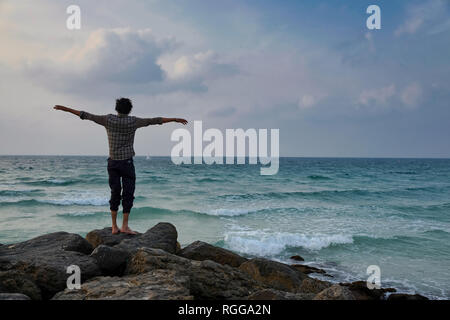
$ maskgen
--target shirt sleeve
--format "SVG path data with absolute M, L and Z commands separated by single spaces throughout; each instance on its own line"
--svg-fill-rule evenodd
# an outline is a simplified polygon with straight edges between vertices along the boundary
M 80 117 L 83 120 L 90 120 L 100 125 L 105 126 L 106 126 L 107 120 L 107 115 L 97 115 L 91 114 L 87 112 L 81 110 Z
M 160 126 L 163 122 L 162 121 L 162 117 L 157 117 L 153 118 L 136 118 L 136 128 L 138 128 L 146 126 L 159 124 Z

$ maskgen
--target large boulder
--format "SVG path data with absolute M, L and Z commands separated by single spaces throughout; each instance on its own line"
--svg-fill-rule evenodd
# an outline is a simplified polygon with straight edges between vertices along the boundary
M 42 300 L 41 291 L 35 283 L 32 278 L 32 277 L 20 271 L 16 270 L 8 270 L 6 271 L 0 271 L 0 292 L 5 294 L 8 293 L 20 293 L 25 295 L 29 297 L 34 300 Z
M 217 263 L 210 260 L 199 261 L 191 260 L 175 255 L 169 253 L 159 249 L 147 248 L 140 248 L 133 256 L 129 262 L 127 267 L 126 274 L 140 274 L 160 269 L 177 271 L 180 275 L 189 277 L 190 294 L 196 299 L 243 299 L 263 287 L 252 279 L 246 274 L 238 269 Z
M 150 271 L 146 273 L 121 277 L 98 277 L 90 280 L 84 283 L 79 290 L 73 290 L 67 289 L 55 295 L 52 300 L 190 300 L 193 298 L 189 292 L 189 277 L 178 274 L 175 270 L 164 270 L 160 269 Z
M 255 280 L 275 289 L 292 292 L 298 292 L 301 285 L 302 281 L 306 276 L 297 271 L 293 270 L 290 266 L 282 263 L 262 258 L 254 258 L 240 265 L 239 269 L 247 273 Z
M 356 300 L 350 289 L 348 287 L 339 285 L 340 284 L 335 284 L 324 290 L 320 292 L 315 296 L 313 300 Z
M 128 239 L 123 240 L 118 244 L 114 247 L 121 249 L 126 250 L 132 253 L 136 252 L 140 247 L 154 248 L 161 249 L 170 253 L 177 253 L 177 236 L 178 236 L 176 228 L 171 223 L 161 222 L 156 225 L 147 231 L 143 234 L 139 236 Z
M 105 227 L 107 228 L 92 230 L 86 236 L 86 240 L 92 245 L 93 249 L 102 244 L 108 246 L 113 246 L 119 244 L 122 240 L 136 238 L 134 237 L 138 237 L 142 234 L 137 232 L 137 235 L 133 235 L 124 233 L 112 234 L 112 227 Z
M 43 299 L 53 296 L 57 292 L 63 290 L 66 286 L 66 282 L 69 275 L 66 268 L 71 265 L 77 265 L 81 270 L 81 279 L 84 281 L 100 274 L 100 270 L 94 258 L 88 256 L 92 251 L 92 247 L 87 241 L 77 234 L 72 234 L 64 232 L 57 232 L 37 237 L 27 241 L 11 245 L 0 246 L 0 271 L 15 270 L 19 271 L 30 276 L 31 280 L 40 288 Z
M 30 297 L 27 296 L 23 294 L 19 293 L 0 293 L 0 300 L 30 300 Z
M 228 250 L 218 247 L 214 246 L 202 241 L 195 241 L 181 250 L 178 255 L 189 259 L 201 261 L 206 260 L 210 260 L 214 261 L 223 265 L 229 265 L 233 267 L 239 267 L 243 263 L 249 260 L 236 254 Z
M 131 255 L 128 251 L 121 249 L 107 246 L 102 244 L 97 247 L 93 251 L 90 256 L 94 258 L 102 272 L 103 275 L 116 276 L 121 276 L 126 268 L 127 261 Z
M 250 300 L 311 300 L 314 298 L 315 294 L 305 293 L 294 293 L 283 291 L 272 289 L 264 289 L 257 291 L 249 296 L 247 299 Z

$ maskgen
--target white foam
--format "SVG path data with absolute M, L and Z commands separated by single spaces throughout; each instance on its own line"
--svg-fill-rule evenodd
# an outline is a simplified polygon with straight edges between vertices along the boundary
M 100 212 L 68 212 L 66 213 L 58 213 L 57 216 L 66 217 L 84 217 L 95 216 Z M 108 213 L 104 213 L 105 215 Z
M 40 202 L 58 205 L 65 206 L 76 205 L 87 206 L 85 205 L 98 206 L 103 206 L 108 204 L 109 203 L 108 199 L 107 199 L 103 197 L 93 197 L 89 198 L 78 198 L 62 199 L 40 200 L 38 201 Z
M 67 181 L 60 179 L 48 179 L 47 182 L 54 184 L 63 184 L 67 182 Z
M 319 250 L 335 244 L 340 244 L 353 243 L 353 238 L 349 235 L 321 235 L 317 234 L 309 235 L 297 233 L 277 232 L 268 232 L 260 230 L 254 231 L 232 231 L 225 233 L 225 245 L 231 250 L 246 254 L 261 256 L 273 256 L 279 254 L 288 247 L 302 247 L 311 250 Z
M 229 209 L 225 208 L 218 208 L 220 209 L 215 209 L 207 211 L 206 213 L 207 215 L 218 216 L 236 216 L 245 215 L 251 212 L 253 212 L 252 211 L 248 209 L 232 208 Z

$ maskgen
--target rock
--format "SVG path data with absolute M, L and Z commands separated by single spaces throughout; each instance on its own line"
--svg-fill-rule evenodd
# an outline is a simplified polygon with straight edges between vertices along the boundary
M 388 296 L 387 300 L 391 301 L 408 300 L 413 300 L 417 301 L 422 300 L 429 300 L 428 298 L 419 294 L 409 294 L 397 293 L 393 293 Z
M 95 248 L 91 255 L 96 261 L 98 266 L 101 270 L 103 275 L 116 276 L 121 276 L 126 268 L 127 261 L 130 256 L 129 252 L 121 249 L 101 244 Z
M 34 283 L 40 288 L 43 300 L 50 297 L 55 293 L 64 289 L 68 278 L 67 267 L 71 265 L 76 265 L 80 267 L 81 271 L 81 279 L 84 281 L 95 276 L 100 275 L 100 270 L 94 259 L 86 254 L 90 254 L 92 250 L 92 246 L 84 239 L 81 236 L 64 232 L 57 232 L 37 237 L 27 241 L 11 245 L 0 247 L 0 271 L 15 270 L 27 274 Z
M 356 281 L 351 283 L 340 283 L 341 286 L 344 286 L 349 288 L 354 296 L 356 300 L 380 300 L 384 298 L 386 292 L 395 292 L 396 290 L 392 288 L 368 289 L 366 281 Z
M 190 294 L 196 299 L 244 299 L 255 291 L 264 288 L 253 280 L 245 273 L 235 268 L 208 260 L 200 261 L 191 260 L 175 255 L 169 253 L 159 249 L 147 248 L 140 248 L 132 257 L 127 266 L 126 274 L 140 274 L 159 269 L 170 270 L 176 270 L 180 275 L 189 277 L 189 284 Z
M 251 300 L 311 300 L 314 298 L 315 294 L 302 293 L 294 293 L 283 291 L 271 289 L 265 289 L 257 291 L 251 295 L 246 299 Z
M 282 263 L 261 258 L 254 258 L 240 265 L 239 269 L 249 274 L 254 279 L 272 288 L 292 292 L 297 292 L 299 289 L 303 279 L 307 277 L 299 272 L 294 271 L 290 266 Z
M 326 272 L 324 270 L 317 268 L 305 265 L 297 264 L 291 265 L 292 266 L 290 267 L 294 269 L 298 271 L 299 271 L 304 274 L 317 273 L 322 274 L 326 274 Z
M 340 284 L 336 284 L 320 292 L 315 296 L 313 300 L 355 300 L 354 296 L 348 287 L 339 285 Z
M 19 293 L 0 293 L 0 300 L 30 300 L 30 297 L 27 296 L 23 294 Z
M 164 222 L 160 222 L 140 236 L 124 240 L 114 247 L 126 250 L 132 253 L 136 252 L 138 248 L 144 247 L 161 249 L 170 253 L 175 253 L 177 249 L 177 230 L 172 224 Z
M 84 283 L 79 290 L 72 290 L 66 289 L 62 292 L 56 294 L 52 300 L 192 300 L 193 297 L 189 294 L 189 277 L 178 274 L 175 270 L 162 270 L 160 269 L 137 275 L 130 275 L 122 277 L 98 277 L 90 280 Z
M 201 261 L 206 260 L 210 260 L 214 261 L 223 265 L 229 265 L 233 267 L 239 267 L 243 263 L 249 260 L 236 254 L 228 250 L 222 248 L 216 247 L 207 243 L 200 241 L 195 241 L 180 251 L 179 254 L 181 256 L 189 259 Z
M 77 234 L 73 234 L 65 232 L 56 232 L 40 236 L 34 238 L 26 241 L 15 244 L 7 245 L 0 247 L 0 253 L 10 252 L 14 251 L 15 253 L 24 252 L 31 252 L 36 249 L 43 250 L 49 250 L 60 249 L 64 251 L 68 251 L 77 252 L 89 255 L 93 250 L 93 248 L 87 241 Z
M 304 261 L 304 257 L 303 259 L 302 257 L 298 255 L 293 255 L 295 256 L 291 256 L 290 259 L 298 261 Z
M 102 244 L 108 246 L 113 246 L 119 244 L 122 240 L 129 239 L 140 236 L 141 232 L 136 235 L 132 235 L 124 233 L 112 234 L 112 227 L 106 227 L 108 228 L 98 229 L 91 231 L 86 235 L 86 240 L 92 245 L 93 249 Z
M 332 286 L 332 283 L 308 277 L 302 281 L 299 291 L 303 293 L 307 293 L 316 294 Z
M 20 271 L 16 270 L 10 270 L 6 271 L 0 271 L 0 293 L 20 293 L 25 295 L 29 297 L 34 300 L 42 300 L 41 291 L 39 288 L 34 282 L 31 277 L 24 273 Z

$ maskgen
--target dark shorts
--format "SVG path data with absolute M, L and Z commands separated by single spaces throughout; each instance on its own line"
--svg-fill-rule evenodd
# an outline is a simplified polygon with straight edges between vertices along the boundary
M 108 157 L 108 164 L 107 168 L 109 177 L 109 185 L 111 190 L 110 207 L 111 211 L 118 211 L 121 199 L 122 201 L 123 213 L 129 213 L 133 205 L 136 177 L 133 159 L 119 160 L 113 160 Z

